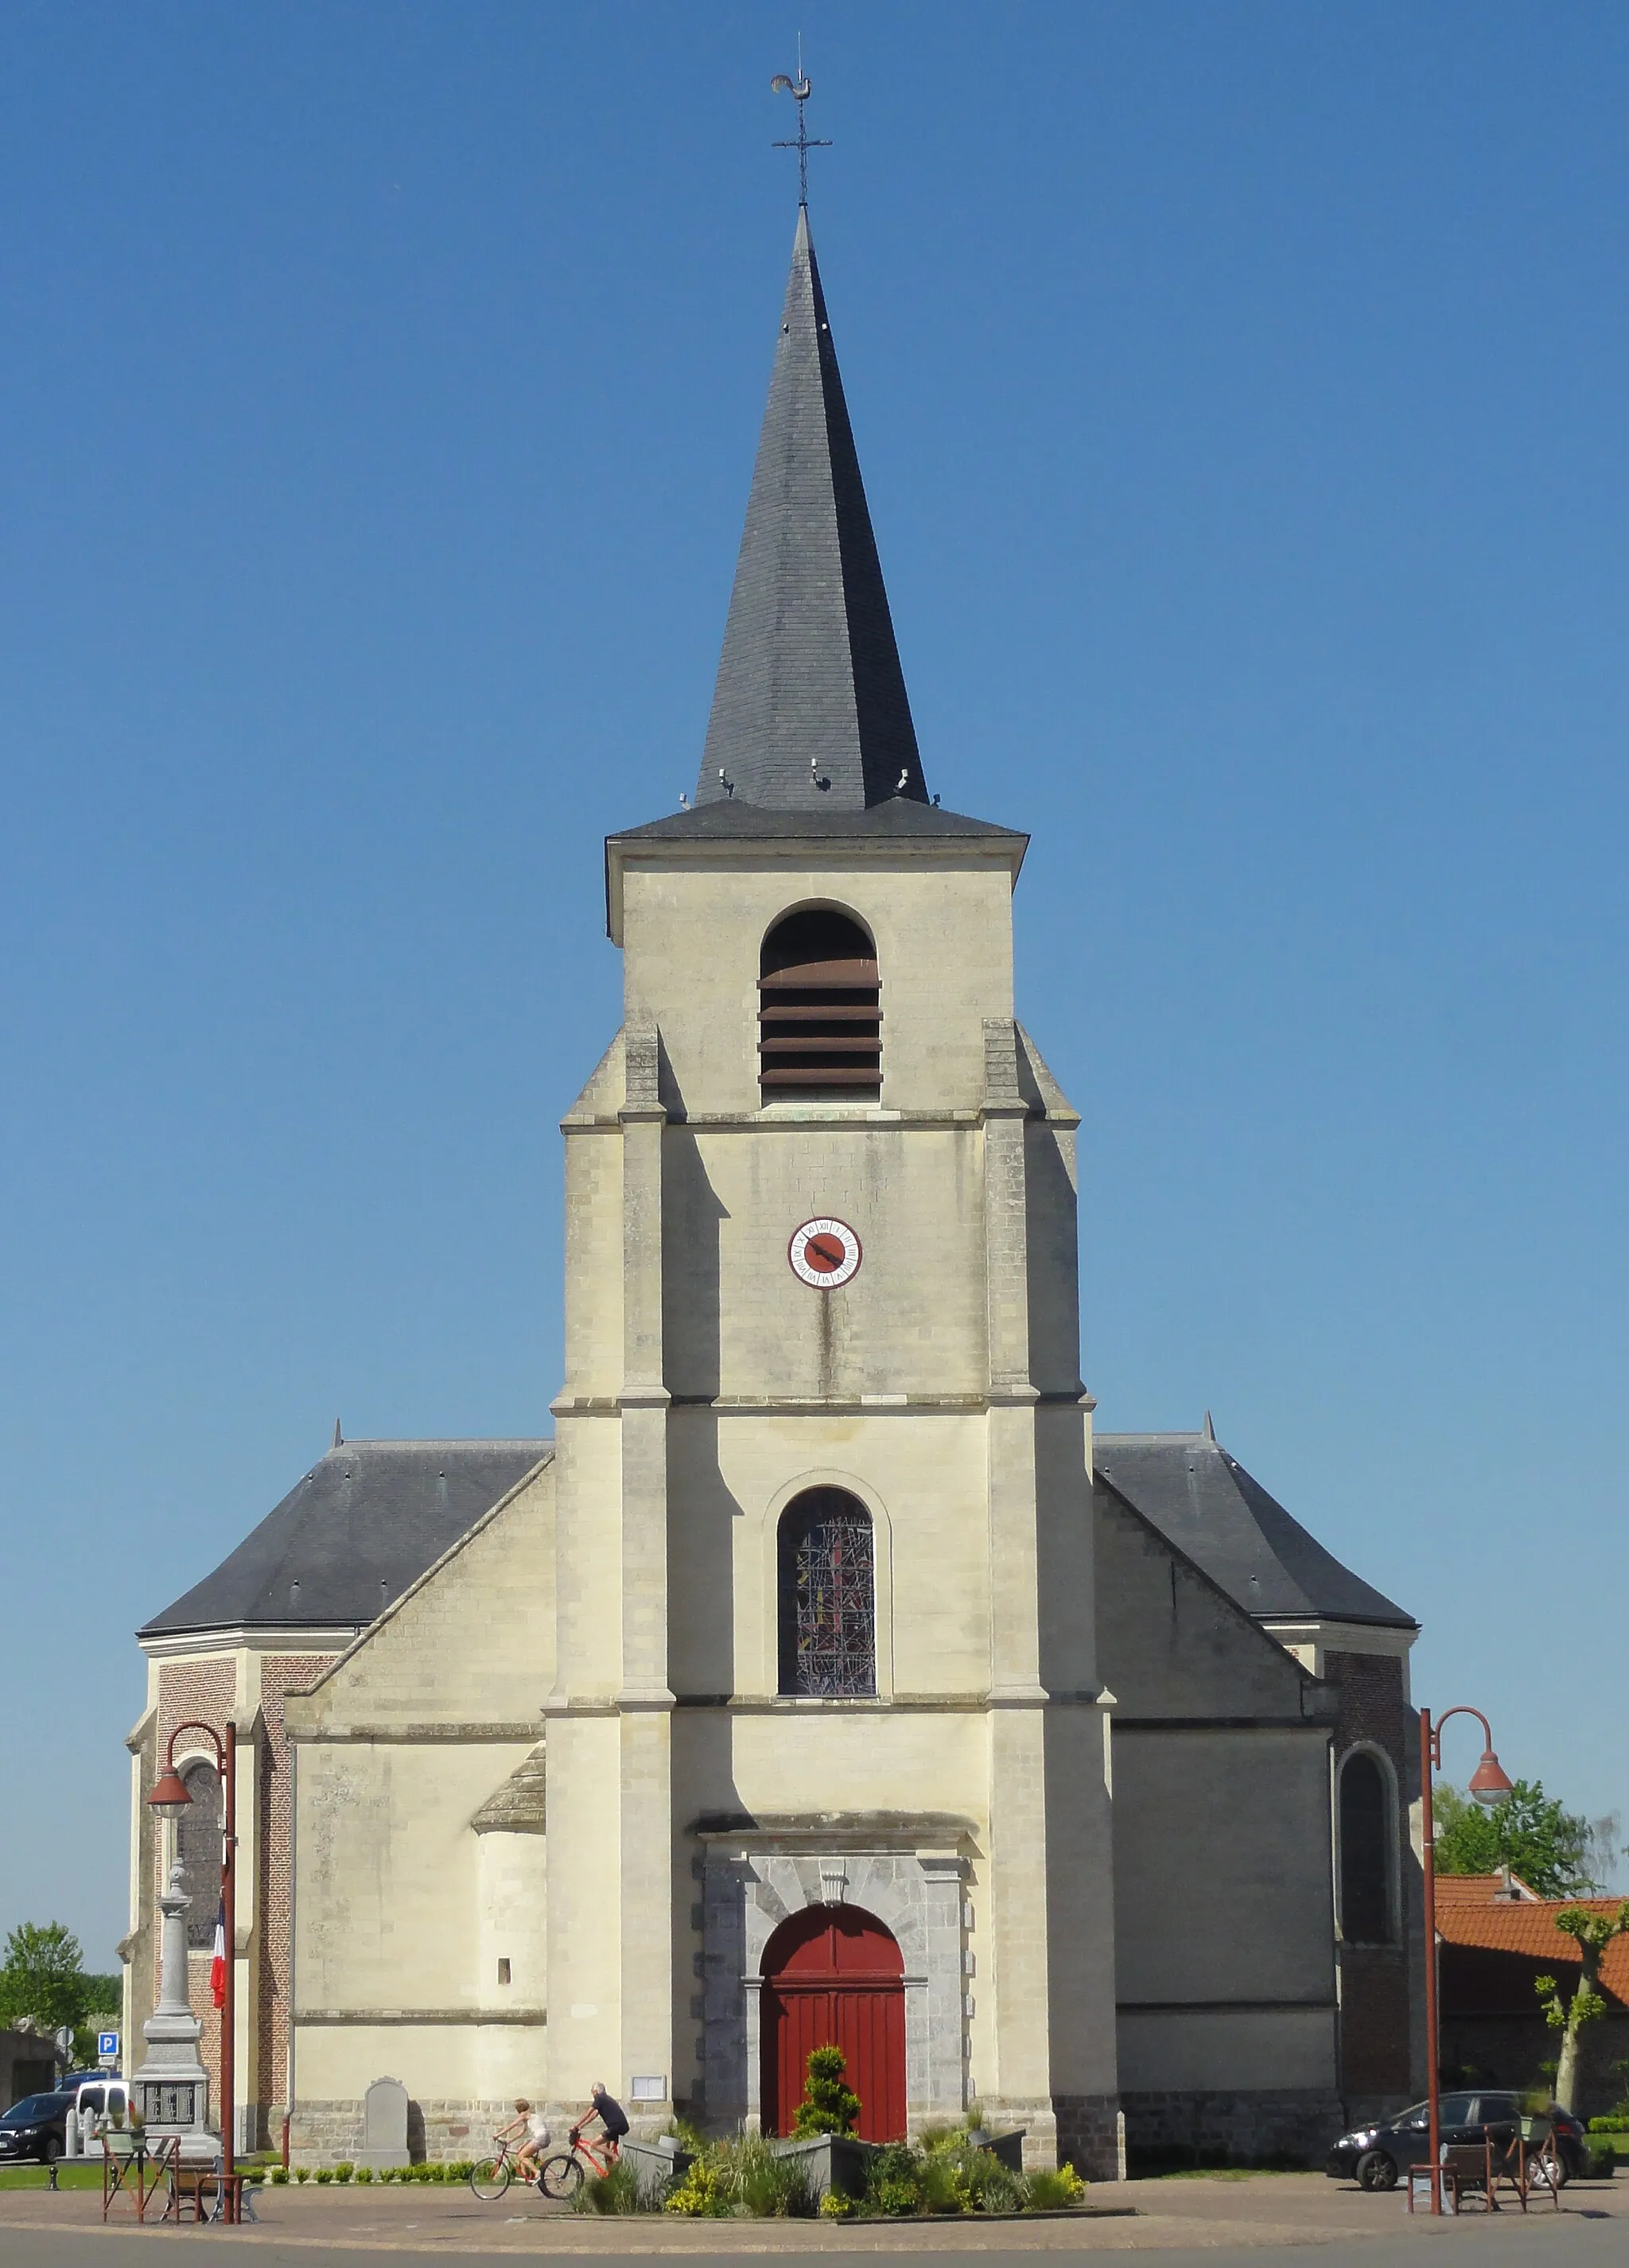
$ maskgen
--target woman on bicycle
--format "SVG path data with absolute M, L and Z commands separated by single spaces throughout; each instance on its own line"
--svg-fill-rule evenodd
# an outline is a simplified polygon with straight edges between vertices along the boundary
M 545 2119 L 526 2098 L 517 2098 L 514 2106 L 517 2116 L 512 2124 L 499 2132 L 498 2140 L 512 2139 L 524 2132 L 526 2138 L 515 2158 L 515 2163 L 523 2178 L 529 2182 L 536 2177 L 539 2154 L 550 2140 L 550 2130 Z

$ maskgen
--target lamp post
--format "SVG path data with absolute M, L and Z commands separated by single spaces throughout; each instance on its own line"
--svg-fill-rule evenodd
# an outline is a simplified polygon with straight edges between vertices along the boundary
M 1468 1790 L 1478 1802 L 1493 1808 L 1513 1791 L 1493 1750 L 1488 1720 L 1478 1709 L 1458 1704 L 1433 1721 L 1428 1710 L 1420 1711 L 1422 1839 L 1426 1949 L 1426 2021 L 1428 2065 L 1428 2123 L 1431 2213 L 1441 2215 L 1439 2028 L 1434 1815 L 1431 1777 L 1441 1765 L 1441 1731 L 1450 1718 L 1462 1713 L 1475 1717 L 1484 1731 L 1484 1750 Z
M 234 2173 L 235 1852 L 235 1778 L 236 1726 L 229 1718 L 225 1725 L 224 1742 L 210 1725 L 193 1720 L 174 1727 L 167 1743 L 165 1771 L 145 1800 L 159 1816 L 178 1822 L 192 1800 L 173 1763 L 176 1742 L 183 1733 L 203 1733 L 212 1745 L 224 1805 L 224 1836 L 221 1893 L 224 1913 L 224 1998 L 221 2010 L 219 2112 L 221 2126 L 223 2176 L 231 2176 Z

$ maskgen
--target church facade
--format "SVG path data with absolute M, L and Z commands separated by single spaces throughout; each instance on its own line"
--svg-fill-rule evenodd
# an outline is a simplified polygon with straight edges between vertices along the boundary
M 623 1024 L 565 1120 L 565 1368 L 550 1438 L 483 1444 L 340 1441 L 216 1572 L 143 1629 L 149 1708 L 135 1731 L 127 2034 L 151 2003 L 159 1839 L 141 1798 L 174 1724 L 233 1714 L 240 1739 L 238 2089 L 246 2141 L 288 2137 L 297 2160 L 354 2156 L 366 2087 L 386 2074 L 407 2084 L 417 2150 L 475 2155 L 515 2094 L 565 2106 L 603 2077 L 648 2132 L 684 2114 L 715 2130 L 788 2124 L 809 2046 L 837 2039 L 874 2139 L 965 2114 L 1025 2131 L 1027 2157 L 1110 2176 L 1131 2152 L 1317 2153 L 1352 2115 L 1404 2101 L 1421 2080 L 1408 1615 L 1336 1561 L 1222 1449 L 1213 1432 L 1096 1436 L 1079 1354 L 1077 1113 L 1015 1012 L 1011 924 L 1027 837 L 931 798 L 918 747 L 806 216 L 801 214 L 696 802 L 606 843 L 608 917 L 625 978 Z M 214 1918 L 208 1807 L 192 1824 L 197 1914 Z

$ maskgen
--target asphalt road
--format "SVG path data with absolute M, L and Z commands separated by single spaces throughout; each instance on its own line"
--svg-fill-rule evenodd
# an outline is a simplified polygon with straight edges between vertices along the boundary
M 1418 2260 L 1420 2245 L 1471 2246 L 1479 2264 L 1498 2260 L 1512 2268 L 1629 2268 L 1629 2220 L 1593 2220 L 1572 2213 L 1561 2219 L 1443 2223 L 1428 2232 L 1334 2238 L 1311 2245 L 1264 2242 L 1150 2249 L 1132 2237 L 1133 2223 L 1105 2224 L 1078 2247 L 1048 2246 L 1054 2260 L 1129 2250 L 1167 2268 L 1214 2268 L 1228 2250 L 1272 2251 L 1275 2268 L 1403 2268 Z M 202 2268 L 220 2268 L 243 2245 L 230 2233 L 203 2230 L 41 2230 L 0 2226 L 0 2257 L 8 2268 L 155 2268 L 154 2255 L 181 2249 Z M 445 2268 L 450 2248 L 412 2250 L 396 2242 L 378 2250 L 349 2239 L 332 2245 L 310 2238 L 287 2244 L 262 2238 L 251 2243 L 254 2268 L 362 2268 L 366 2252 L 394 2268 Z M 593 2243 L 577 2252 L 532 2238 L 488 2252 L 458 2251 L 460 2262 L 512 2262 L 521 2252 L 574 2268 L 606 2260 L 607 2247 Z M 840 2250 L 871 2260 L 880 2254 L 903 2253 L 920 2265 L 965 2263 L 971 2247 L 936 2252 L 884 2231 L 872 2242 L 854 2235 Z M 615 2257 L 685 2256 L 709 2267 L 741 2257 L 738 2244 L 715 2253 L 683 2239 L 667 2245 L 655 2234 L 646 2245 L 623 2244 Z M 978 2247 L 977 2257 L 992 2268 L 1037 2268 L 1036 2250 Z M 765 2242 L 779 2268 L 831 2268 L 834 2248 L 804 2255 Z

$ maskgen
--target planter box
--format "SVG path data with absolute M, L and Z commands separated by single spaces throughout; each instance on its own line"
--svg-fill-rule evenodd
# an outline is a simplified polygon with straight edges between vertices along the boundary
M 798 2139 L 778 2139 L 771 2144 L 775 2155 L 800 2159 L 818 2197 L 835 2188 L 838 2195 L 856 2198 L 865 2197 L 867 2163 L 878 2146 L 847 2136 L 824 2136 Z
M 969 2135 L 969 2139 L 989 2153 L 1006 2169 L 1017 2175 L 1023 2173 L 1022 2152 L 1025 2137 L 1024 2130 L 1015 2130 L 1001 2135 L 991 2135 L 978 2130 Z
M 662 2137 L 652 2141 L 635 2141 L 625 2137 L 621 2144 L 620 2157 L 633 2168 L 638 2193 L 641 2198 L 653 2200 L 664 2195 L 669 2187 L 684 2177 L 695 2162 L 695 2154 L 683 2148 L 674 2138 Z

